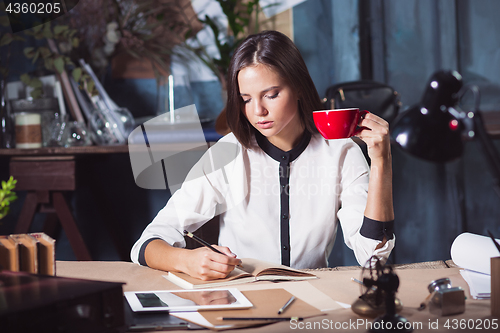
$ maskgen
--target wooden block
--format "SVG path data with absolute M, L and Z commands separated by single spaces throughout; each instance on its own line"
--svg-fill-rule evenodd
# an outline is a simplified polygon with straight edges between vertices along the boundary
M 75 191 L 75 161 L 64 161 L 10 161 L 10 173 L 17 181 L 16 190 L 26 190 L 31 191 L 44 190 Z
M 490 259 L 491 265 L 491 316 L 500 318 L 500 257 L 493 257 Z
M 19 271 L 19 256 L 18 252 L 17 243 L 12 239 L 8 236 L 0 236 L 0 265 L 3 269 L 13 271 Z
M 34 274 L 38 272 L 37 249 L 36 244 L 36 240 L 32 237 L 26 234 L 14 234 L 9 236 L 17 243 L 19 254 L 19 270 L 29 273 L 34 273 Z
M 30 233 L 29 235 L 34 238 L 37 242 L 37 250 L 38 258 L 37 256 L 38 264 L 38 273 L 45 275 L 50 275 L 54 276 L 56 272 L 55 257 L 55 240 L 50 237 L 41 231 L 37 233 Z

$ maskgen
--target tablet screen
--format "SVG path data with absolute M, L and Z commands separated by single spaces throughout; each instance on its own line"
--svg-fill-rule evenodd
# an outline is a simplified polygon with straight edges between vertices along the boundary
M 235 288 L 227 289 L 186 290 L 162 291 L 130 292 L 124 292 L 125 296 L 133 311 L 195 311 L 199 309 L 216 309 L 239 308 L 247 308 L 253 306 L 243 294 Z

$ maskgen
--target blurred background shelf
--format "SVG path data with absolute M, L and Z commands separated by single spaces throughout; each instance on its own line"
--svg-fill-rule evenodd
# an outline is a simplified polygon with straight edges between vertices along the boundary
M 35 156 L 46 156 L 69 155 L 94 154 L 126 153 L 128 153 L 128 145 L 118 145 L 116 146 L 92 146 L 70 147 L 47 147 L 32 149 L 19 149 L 15 148 L 11 149 L 0 149 L 0 156 L 14 156 L 18 157 Z

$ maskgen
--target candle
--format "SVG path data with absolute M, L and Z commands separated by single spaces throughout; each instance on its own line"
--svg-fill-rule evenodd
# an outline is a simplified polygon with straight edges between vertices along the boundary
M 15 126 L 16 144 L 16 148 L 38 148 L 42 147 L 41 122 L 41 118 L 40 114 L 36 113 L 28 113 L 22 112 L 15 114 Z

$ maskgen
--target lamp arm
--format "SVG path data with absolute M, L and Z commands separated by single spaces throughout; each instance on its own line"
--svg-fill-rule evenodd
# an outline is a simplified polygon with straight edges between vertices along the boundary
M 480 105 L 480 94 L 479 87 L 475 85 L 465 85 L 455 96 L 457 101 L 459 100 L 469 91 L 473 94 L 474 102 L 473 110 L 471 111 L 472 115 L 472 119 L 475 136 L 477 136 L 490 169 L 493 180 L 493 187 L 497 195 L 500 197 L 500 155 L 485 128 L 481 113 L 479 109 Z
M 494 144 L 486 130 L 484 124 L 481 113 L 477 109 L 474 113 L 473 121 L 475 133 L 476 133 L 490 169 L 493 178 L 493 182 L 494 190 L 500 198 L 500 156 Z

